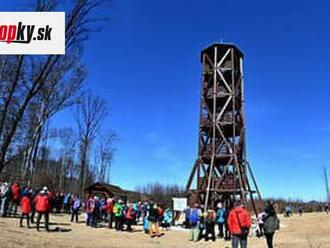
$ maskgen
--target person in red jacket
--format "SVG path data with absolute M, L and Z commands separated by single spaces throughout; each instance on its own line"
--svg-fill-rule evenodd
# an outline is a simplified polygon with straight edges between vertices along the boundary
M 131 226 L 133 222 L 134 217 L 134 213 L 133 204 L 130 204 L 126 210 L 125 213 L 125 218 L 126 224 L 127 226 L 126 231 L 131 232 L 132 232 L 132 230 Z
M 31 202 L 30 197 L 28 193 L 28 191 L 27 191 L 23 193 L 23 196 L 20 202 L 21 212 L 20 223 L 20 227 L 23 227 L 23 221 L 24 217 L 26 217 L 27 223 L 28 228 L 30 228 L 30 218 L 29 214 L 31 213 Z
M 230 211 L 227 222 L 228 224 L 229 229 L 232 235 L 232 248 L 238 248 L 238 244 L 240 243 L 240 247 L 243 248 L 247 248 L 247 240 L 249 229 L 251 226 L 251 219 L 249 214 L 245 207 L 242 204 L 240 200 L 236 200 L 234 204 L 234 208 Z
M 35 198 L 35 207 L 37 214 L 38 212 L 37 221 L 37 231 L 39 231 L 40 219 L 41 221 L 42 216 L 44 216 L 45 223 L 45 227 L 48 232 L 49 230 L 49 217 L 50 203 L 49 196 L 47 191 L 48 191 L 46 187 L 44 187 Z
M 112 229 L 112 225 L 114 217 L 113 212 L 114 202 L 112 198 L 108 198 L 110 199 L 107 199 L 107 201 L 106 205 L 103 206 L 103 208 L 106 212 L 107 214 L 108 224 L 108 228 Z
M 11 186 L 11 212 L 15 215 L 17 215 L 17 210 L 20 203 L 20 197 L 21 191 L 19 183 L 13 183 Z

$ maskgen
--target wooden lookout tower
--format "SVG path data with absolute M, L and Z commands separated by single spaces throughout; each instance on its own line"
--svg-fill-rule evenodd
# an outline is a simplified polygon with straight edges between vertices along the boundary
M 242 200 L 244 204 L 251 206 L 256 214 L 261 206 L 261 196 L 256 181 L 246 157 L 246 147 L 244 103 L 243 62 L 243 54 L 235 45 L 229 44 L 213 44 L 201 51 L 202 75 L 202 88 L 200 106 L 199 139 L 198 146 L 198 156 L 193 168 L 187 184 L 187 190 L 196 195 L 198 200 L 205 208 L 214 207 L 216 203 L 220 201 L 229 207 L 237 197 Z M 255 193 L 257 193 L 257 198 L 253 198 Z

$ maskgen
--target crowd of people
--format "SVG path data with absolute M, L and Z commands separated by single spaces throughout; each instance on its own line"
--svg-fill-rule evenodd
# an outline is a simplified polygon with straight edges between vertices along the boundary
M 31 229 L 31 224 L 36 224 L 37 231 L 39 231 L 41 220 L 44 219 L 44 227 L 49 232 L 49 213 L 65 213 L 71 215 L 71 222 L 79 223 L 79 215 L 84 214 L 85 225 L 95 228 L 106 226 L 111 229 L 113 228 L 117 231 L 122 231 L 133 232 L 132 226 L 142 223 L 144 232 L 152 238 L 162 236 L 162 229 L 167 229 L 172 225 L 174 217 L 174 213 L 171 208 L 167 208 L 152 201 L 127 203 L 123 199 L 108 198 L 104 195 L 100 195 L 90 194 L 85 200 L 75 195 L 68 193 L 56 193 L 52 192 L 45 186 L 38 190 L 27 187 L 22 187 L 16 182 L 10 183 L 3 181 L 0 186 L 0 213 L 2 217 L 20 216 L 19 221 L 20 227 L 23 227 L 24 220 L 26 220 L 26 226 Z M 190 229 L 189 236 L 189 240 L 197 242 L 202 239 L 216 241 L 216 232 L 218 237 L 227 241 L 231 240 L 232 248 L 246 248 L 249 234 L 253 228 L 253 222 L 246 208 L 239 199 L 236 199 L 233 206 L 226 207 L 221 201 L 217 204 L 215 209 L 209 209 L 205 211 L 203 207 L 196 203 L 191 207 L 184 210 L 185 218 L 185 227 Z M 278 218 L 275 210 L 274 203 L 270 201 L 266 205 L 264 211 L 258 214 L 256 221 L 255 235 L 258 237 L 265 237 L 268 248 L 273 248 L 273 242 L 274 234 L 280 227 Z M 284 210 L 284 216 L 288 217 L 292 215 L 292 209 L 288 205 Z M 329 207 L 327 203 L 324 208 L 325 212 L 329 213 Z M 298 212 L 301 216 L 304 208 L 298 207 Z
M 86 219 L 86 225 L 93 227 L 98 227 L 98 224 L 103 221 L 107 222 L 108 228 L 112 229 L 114 224 L 115 231 L 126 231 L 131 232 L 133 231 L 132 226 L 138 224 L 139 222 L 143 223 L 144 231 L 150 235 L 150 237 L 161 237 L 160 228 L 168 228 L 172 222 L 173 214 L 171 208 L 164 209 L 164 207 L 151 201 L 144 202 L 126 203 L 123 199 L 116 200 L 112 198 L 108 198 L 104 197 L 100 198 L 94 195 L 90 195 L 87 200 L 85 205 Z
M 188 208 L 184 210 L 185 218 L 185 227 L 190 229 L 189 240 L 196 242 L 204 238 L 206 242 L 210 239 L 214 241 L 216 240 L 216 229 L 218 229 L 218 237 L 225 240 L 231 240 L 232 244 L 232 248 L 239 248 L 239 244 L 241 248 L 246 248 L 249 234 L 253 231 L 253 234 L 257 237 L 265 237 L 268 248 L 273 248 L 273 240 L 275 232 L 280 229 L 280 222 L 275 209 L 275 203 L 271 201 L 268 201 L 264 210 L 257 215 L 255 226 L 248 212 L 240 200 L 236 200 L 233 207 L 226 207 L 220 201 L 217 205 L 216 208 L 205 211 L 203 207 L 196 203 L 192 208 Z M 284 216 L 289 217 L 294 214 L 290 205 L 284 208 Z M 303 206 L 298 206 L 297 211 L 300 216 L 303 214 Z M 325 212 L 328 214 L 329 210 L 329 205 L 326 203 L 324 207 Z M 323 210 L 321 206 L 319 211 Z
M 252 223 L 250 215 L 241 201 L 236 199 L 232 208 L 226 208 L 220 201 L 217 205 L 216 209 L 210 209 L 204 212 L 203 213 L 203 208 L 196 203 L 193 208 L 186 212 L 186 226 L 190 228 L 189 240 L 196 242 L 203 238 L 207 241 L 211 238 L 212 242 L 216 240 L 215 230 L 216 224 L 218 227 L 218 237 L 227 240 L 231 240 L 232 244 L 232 248 L 246 248 L 249 233 Z M 273 248 L 273 238 L 275 231 L 279 229 L 279 220 L 275 211 L 274 204 L 273 202 L 268 202 L 264 212 L 259 215 L 263 223 L 259 222 L 259 228 L 258 226 L 257 236 L 261 237 L 263 235 L 266 237 L 268 248 Z
M 32 224 L 36 223 L 36 227 L 39 232 L 42 218 L 44 219 L 45 230 L 49 231 L 49 213 L 66 213 L 71 215 L 71 222 L 79 223 L 79 215 L 84 214 L 86 225 L 95 228 L 97 228 L 106 223 L 108 228 L 112 229 L 114 227 L 116 231 L 124 231 L 133 232 L 132 226 L 142 222 L 145 233 L 148 233 L 152 238 L 162 236 L 160 228 L 167 228 L 172 224 L 173 213 L 170 208 L 166 208 L 151 201 L 130 203 L 120 199 L 108 198 L 104 195 L 102 196 L 90 194 L 85 201 L 77 196 L 69 193 L 55 193 L 50 191 L 46 186 L 38 190 L 26 187 L 22 187 L 16 182 L 14 183 L 2 182 L 0 188 L 0 211 L 1 217 L 5 217 L 18 216 L 18 208 L 20 205 L 20 226 L 23 227 L 23 221 L 26 220 L 27 227 L 30 228 Z
M 1 217 L 5 217 L 18 216 L 18 208 L 20 205 L 20 226 L 23 227 L 23 221 L 26 220 L 27 227 L 30 228 L 32 224 L 36 223 L 36 227 L 39 232 L 40 228 L 40 224 L 42 217 L 44 220 L 46 231 L 49 231 L 49 213 L 54 212 L 71 212 L 70 206 L 77 209 L 77 212 L 82 205 L 76 206 L 80 201 L 79 197 L 69 194 L 55 194 L 46 187 L 37 190 L 27 187 L 21 187 L 19 183 L 15 182 L 14 183 L 2 182 L 0 188 L 0 211 Z M 72 211 L 72 221 L 76 211 Z M 76 219 L 78 222 L 78 216 L 76 213 Z

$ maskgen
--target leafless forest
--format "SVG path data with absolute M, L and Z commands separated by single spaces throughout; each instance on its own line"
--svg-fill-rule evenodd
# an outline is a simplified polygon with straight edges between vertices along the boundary
M 47 185 L 56 191 L 72 191 L 81 193 L 84 186 L 94 180 L 109 181 L 110 166 L 114 155 L 114 144 L 116 137 L 114 131 L 102 129 L 105 119 L 108 115 L 108 103 L 104 100 L 87 90 L 87 73 L 88 69 L 81 61 L 84 50 L 84 44 L 92 32 L 98 31 L 106 20 L 101 18 L 95 18 L 95 12 L 102 8 L 108 8 L 104 5 L 105 1 L 89 0 L 74 0 L 66 8 L 70 8 L 66 22 L 66 55 L 30 56 L 18 55 L 0 56 L 0 177 L 15 180 L 19 180 L 24 184 L 34 187 L 39 187 Z M 63 2 L 52 0 L 35 0 L 33 5 L 28 6 L 26 10 L 45 11 L 61 10 Z M 70 110 L 65 112 L 75 121 L 74 127 L 68 127 L 58 128 L 52 124 L 52 117 L 64 110 Z

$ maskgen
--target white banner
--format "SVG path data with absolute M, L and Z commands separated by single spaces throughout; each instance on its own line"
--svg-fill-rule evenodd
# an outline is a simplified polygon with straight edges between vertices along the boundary
M 65 12 L 0 12 L 0 54 L 65 54 Z
M 187 198 L 172 198 L 173 202 L 173 210 L 176 211 L 182 211 L 187 208 Z

